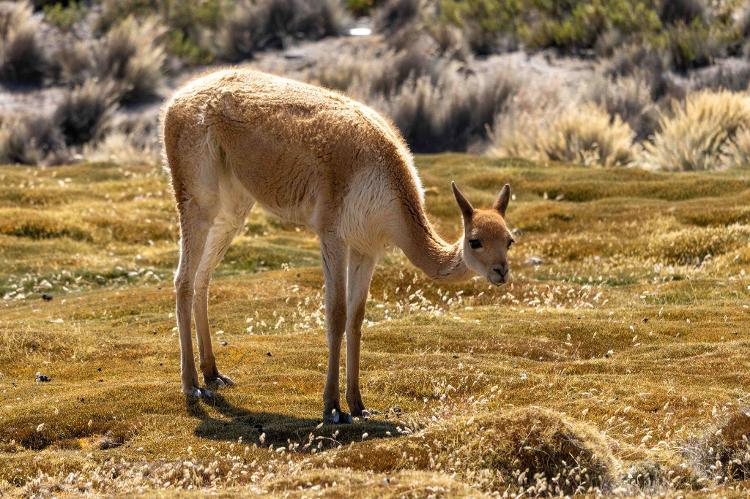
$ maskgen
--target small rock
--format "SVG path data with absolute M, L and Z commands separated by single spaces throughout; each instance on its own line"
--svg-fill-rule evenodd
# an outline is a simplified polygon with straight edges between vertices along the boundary
M 51 382 L 52 378 L 46 375 L 39 372 L 37 372 L 35 376 L 35 381 L 38 382 Z
M 391 408 L 392 412 L 394 412 L 396 414 L 400 414 L 402 412 L 402 408 L 401 410 L 400 406 L 395 406 Z
M 529 265 L 536 266 L 543 265 L 544 261 L 541 257 L 532 256 L 527 259 L 526 263 Z
M 520 236 L 524 234 L 525 232 L 523 229 L 519 228 L 514 228 L 511 230 L 511 234 L 515 236 Z
M 221 341 L 221 345 L 223 346 L 227 346 L 228 344 L 228 342 L 226 341 Z
M 51 294 L 43 293 L 41 296 L 43 300 L 48 302 L 53 300 L 53 296 Z
M 104 450 L 115 448 L 123 445 L 123 440 L 119 438 L 114 438 L 110 436 L 105 436 L 98 441 L 98 445 L 99 449 Z

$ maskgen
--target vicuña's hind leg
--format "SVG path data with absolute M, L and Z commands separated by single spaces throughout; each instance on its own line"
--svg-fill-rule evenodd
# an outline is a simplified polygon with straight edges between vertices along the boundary
M 188 200 L 179 206 L 180 216 L 180 242 L 181 246 L 179 263 L 175 278 L 176 300 L 176 314 L 180 341 L 181 363 L 181 382 L 183 392 L 191 396 L 198 396 L 202 394 L 199 388 L 198 378 L 194 360 L 191 336 L 192 314 L 192 304 L 194 293 L 194 280 L 203 250 L 210 225 L 210 214 L 198 207 L 193 200 Z
M 348 290 L 347 309 L 346 336 L 346 399 L 352 416 L 367 417 L 368 415 L 361 397 L 359 382 L 360 354 L 361 328 L 364 317 L 366 301 L 376 261 L 373 257 L 362 254 L 352 249 L 349 254 L 347 292 Z
M 249 208 L 249 206 L 238 214 L 229 216 L 222 214 L 216 217 L 209 231 L 206 243 L 195 278 L 195 296 L 193 302 L 193 309 L 195 318 L 200 358 L 200 367 L 207 385 L 219 388 L 235 384 L 232 380 L 218 371 L 212 347 L 208 317 L 208 289 L 211 277 L 213 272 L 224 256 L 233 238 L 239 230 L 244 222 L 244 218 Z
M 325 282 L 325 297 L 326 319 L 328 346 L 328 365 L 327 376 L 324 391 L 324 406 L 323 417 L 325 423 L 351 423 L 351 417 L 341 411 L 339 399 L 339 369 L 341 345 L 346 323 L 346 290 L 347 248 L 344 241 L 334 236 L 321 235 L 321 249 Z

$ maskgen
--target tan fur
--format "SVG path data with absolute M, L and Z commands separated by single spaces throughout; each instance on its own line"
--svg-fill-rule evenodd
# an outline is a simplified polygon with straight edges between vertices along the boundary
M 506 252 L 510 236 L 498 209 L 477 211 L 476 220 L 464 211 L 465 232 L 486 238 L 485 248 L 478 252 L 467 247 L 466 238 L 450 245 L 437 235 L 425 215 L 421 185 L 410 152 L 396 128 L 371 109 L 332 91 L 254 71 L 222 70 L 200 78 L 180 89 L 166 106 L 163 118 L 163 140 L 180 216 L 181 242 L 180 260 L 175 279 L 177 320 L 180 336 L 183 392 L 200 396 L 191 340 L 191 313 L 195 317 L 201 369 L 206 383 L 222 386 L 232 382 L 217 370 L 208 329 L 207 300 L 209 278 L 255 202 L 283 219 L 305 225 L 319 234 L 326 287 L 326 311 L 329 351 L 328 375 L 324 392 L 324 418 L 335 423 L 347 418 L 339 406 L 339 368 L 341 340 L 347 331 L 347 401 L 354 416 L 364 412 L 358 384 L 361 326 L 372 273 L 379 256 L 391 243 L 401 248 L 412 262 L 434 279 L 463 279 L 477 272 L 496 283 L 507 278 Z M 497 264 L 506 269 L 501 279 L 496 273 Z

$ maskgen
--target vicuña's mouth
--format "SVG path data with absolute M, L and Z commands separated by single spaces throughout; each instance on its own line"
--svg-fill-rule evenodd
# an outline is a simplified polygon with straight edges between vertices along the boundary
M 496 286 L 499 286 L 506 283 L 507 281 L 507 276 L 502 276 L 495 274 L 496 275 L 491 275 L 487 277 L 487 280 L 492 284 Z

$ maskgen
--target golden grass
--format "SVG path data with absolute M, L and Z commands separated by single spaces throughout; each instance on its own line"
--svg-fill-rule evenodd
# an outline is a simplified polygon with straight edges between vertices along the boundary
M 398 497 L 552 493 L 689 494 L 701 490 L 736 496 L 747 490 L 746 412 L 749 400 L 750 181 L 743 170 L 673 175 L 630 169 L 593 169 L 459 155 L 417 157 L 427 191 L 427 207 L 445 236 L 456 237 L 459 217 L 446 185 L 455 178 L 475 204 L 490 204 L 497 187 L 508 181 L 517 193 L 508 217 L 519 241 L 511 253 L 513 283 L 497 289 L 480 281 L 440 286 L 428 281 L 395 252 L 379 265 L 367 310 L 362 355 L 363 398 L 378 415 L 348 426 L 318 427 L 326 353 L 321 276 L 315 237 L 254 210 L 221 266 L 211 291 L 211 319 L 219 366 L 239 383 L 211 401 L 187 402 L 180 393 L 171 278 L 177 254 L 175 216 L 167 179 L 158 166 L 93 164 L 47 169 L 0 167 L 0 493 L 15 495 L 52 494 L 186 494 Z M 35 382 L 36 372 L 52 377 L 52 382 Z M 526 263 L 532 255 L 543 260 L 541 265 Z

